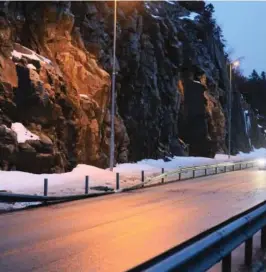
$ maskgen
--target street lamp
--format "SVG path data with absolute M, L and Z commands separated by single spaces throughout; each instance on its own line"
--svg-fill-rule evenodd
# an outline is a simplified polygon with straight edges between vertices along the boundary
M 228 65 L 230 66 L 229 69 L 230 69 L 229 74 L 230 87 L 229 91 L 228 108 L 228 159 L 230 159 L 231 153 L 231 118 L 232 100 L 232 70 L 234 67 L 238 67 L 240 64 L 239 60 L 235 60 Z
M 116 29 L 117 21 L 117 1 L 115 0 L 114 3 L 114 25 L 113 44 L 113 57 L 112 74 L 112 78 L 111 97 L 111 128 L 110 147 L 110 171 L 113 171 L 114 163 L 115 140 L 114 124 L 115 120 L 115 91 L 116 71 L 116 39 L 117 27 Z

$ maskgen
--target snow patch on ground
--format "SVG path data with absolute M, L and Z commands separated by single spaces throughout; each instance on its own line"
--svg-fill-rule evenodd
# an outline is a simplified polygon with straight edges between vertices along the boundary
M 44 179 L 48 178 L 48 195 L 53 196 L 81 194 L 84 194 L 85 188 L 85 175 L 89 176 L 89 187 L 101 186 L 111 188 L 115 188 L 116 180 L 116 173 L 120 173 L 120 187 L 123 188 L 129 187 L 140 183 L 141 179 L 141 171 L 143 170 L 145 174 L 145 178 L 160 175 L 163 167 L 166 172 L 176 170 L 182 167 L 196 166 L 226 162 L 230 162 L 244 160 L 251 160 L 266 157 L 266 149 L 261 148 L 247 154 L 241 152 L 236 156 L 231 156 L 230 160 L 228 160 L 228 156 L 224 154 L 217 154 L 214 159 L 198 157 L 175 157 L 166 161 L 161 159 L 157 160 L 148 159 L 140 161 L 136 163 L 130 163 L 120 164 L 115 167 L 113 172 L 109 171 L 109 169 L 101 169 L 93 166 L 81 164 L 74 168 L 71 172 L 59 174 L 34 174 L 17 171 L 0 171 L 0 190 L 10 191 L 14 193 L 43 195 Z M 22 203 L 10 204 L 0 203 L 0 210 L 3 210 L 21 208 L 30 205 L 30 203 Z
M 19 143 L 23 143 L 27 141 L 28 140 L 39 140 L 39 137 L 36 135 L 32 133 L 26 128 L 25 128 L 23 124 L 19 123 L 13 123 L 11 127 L 11 128 L 15 133 L 16 131 L 17 136 L 17 140 Z
M 108 186 L 114 188 L 116 179 L 116 173 L 120 173 L 121 182 L 125 179 L 124 186 L 133 185 L 135 181 L 130 180 L 133 176 L 139 183 L 141 175 L 141 170 L 145 171 L 145 175 L 146 177 L 152 174 L 159 173 L 163 167 L 166 171 L 172 171 L 182 167 L 197 166 L 209 164 L 214 164 L 229 161 L 235 161 L 259 158 L 266 156 L 266 149 L 258 149 L 248 154 L 240 153 L 236 156 L 231 156 L 230 160 L 228 160 L 228 156 L 224 154 L 217 154 L 214 159 L 199 157 L 175 157 L 167 162 L 161 159 L 157 160 L 148 159 L 140 161 L 136 163 L 130 163 L 120 164 L 115 167 L 113 172 L 109 171 L 109 169 L 103 169 L 88 165 L 80 164 L 70 172 L 59 174 L 34 174 L 17 171 L 0 171 L 0 190 L 6 190 L 11 191 L 14 193 L 37 194 L 42 194 L 44 178 L 48 178 L 49 188 L 49 195 L 64 195 L 76 193 L 84 193 L 85 177 L 88 174 L 90 187 L 97 186 Z

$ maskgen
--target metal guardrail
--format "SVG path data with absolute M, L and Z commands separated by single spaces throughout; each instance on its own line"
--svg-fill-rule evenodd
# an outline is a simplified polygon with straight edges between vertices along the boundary
M 264 202 L 235 217 L 230 219 L 219 225 L 213 228 L 166 252 L 136 267 L 129 270 L 128 272 L 144 271 L 151 272 L 162 272 L 171 271 L 188 272 L 186 271 L 197 272 L 206 271 L 220 261 L 222 261 L 222 272 L 231 272 L 231 255 L 233 250 L 245 242 L 245 264 L 249 267 L 252 263 L 252 243 L 254 234 L 261 230 L 261 246 L 264 250 L 266 247 L 266 200 Z
M 176 169 L 178 170 L 170 171 L 166 172 L 162 171 L 163 173 L 155 177 L 149 177 L 137 184 L 123 189 L 120 191 L 127 191 L 142 188 L 146 185 L 147 185 L 159 179 L 161 183 L 167 183 L 166 180 L 167 177 L 177 175 L 178 173 L 178 178 L 174 178 L 173 181 L 177 181 L 182 179 L 181 178 L 182 173 L 187 173 L 187 171 L 191 171 L 193 176 L 189 178 L 195 178 L 196 176 L 196 172 L 200 170 L 205 170 L 204 175 L 198 176 L 197 177 L 207 176 L 208 175 L 207 170 L 213 169 L 216 171 L 212 174 L 218 174 L 218 170 L 219 168 L 223 168 L 223 173 L 229 171 L 227 170 L 232 171 L 245 169 L 251 167 L 252 167 L 256 164 L 256 160 L 249 160 L 251 161 L 246 161 L 228 162 L 216 164 L 197 166 L 188 167 L 182 168 Z M 238 169 L 236 168 L 238 165 Z
M 99 196 L 106 195 L 114 193 L 113 191 L 108 191 L 110 192 L 104 192 L 94 193 L 79 195 L 58 196 L 48 196 L 30 195 L 22 194 L 4 193 L 0 193 L 0 202 L 10 203 L 21 202 L 58 202 L 75 200 L 82 199 Z
M 144 180 L 144 173 L 142 170 L 142 181 L 139 183 L 130 187 L 119 189 L 119 174 L 117 175 L 116 186 L 116 190 L 104 192 L 94 193 L 88 193 L 88 176 L 86 176 L 85 183 L 85 194 L 64 196 L 47 196 L 48 188 L 48 180 L 44 178 L 44 196 L 36 195 L 17 194 L 5 192 L 0 192 L 0 202 L 10 203 L 21 202 L 41 202 L 45 203 L 52 202 L 58 202 L 75 200 L 104 195 L 121 192 L 142 188 L 157 180 L 160 180 L 160 183 L 167 183 L 166 178 L 172 175 L 179 174 L 178 179 L 174 178 L 174 181 L 181 179 L 181 174 L 191 170 L 193 174 L 192 178 L 196 178 L 195 172 L 201 170 L 205 170 L 204 175 L 208 175 L 207 170 L 215 168 L 215 174 L 219 174 L 218 173 L 217 169 L 223 167 L 225 173 L 230 166 L 232 171 L 237 170 L 245 169 L 245 168 L 253 166 L 255 161 L 241 161 L 239 162 L 227 162 L 218 164 L 197 166 L 191 167 L 180 168 L 174 171 L 170 171 L 162 174 L 155 177 L 151 177 Z M 238 169 L 235 166 L 239 165 Z

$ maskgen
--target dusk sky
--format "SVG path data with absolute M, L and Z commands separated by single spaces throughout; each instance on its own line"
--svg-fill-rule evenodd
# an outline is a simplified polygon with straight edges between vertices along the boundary
M 260 73 L 262 70 L 266 70 L 266 14 L 265 16 L 266 8 L 266 2 L 259 2 L 253 1 L 245 2 L 235 1 L 237 2 L 226 1 L 222 2 L 214 1 L 208 1 L 214 5 L 216 19 L 223 31 L 224 36 L 227 41 L 227 48 L 230 53 L 231 59 L 235 59 L 241 57 L 245 57 L 241 62 L 241 69 L 245 75 L 249 75 L 254 68 Z

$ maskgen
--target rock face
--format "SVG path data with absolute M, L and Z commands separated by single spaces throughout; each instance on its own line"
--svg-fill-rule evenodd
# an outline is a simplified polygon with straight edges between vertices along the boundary
M 32 25 L 24 25 L 16 28 L 20 30 L 16 34 L 17 40 L 23 42 L 21 37 L 26 40 L 26 45 L 42 55 L 39 55 L 18 43 L 12 41 L 11 36 L 4 33 L 1 37 L 5 37 L 5 43 L 10 47 L 2 49 L 5 55 L 1 56 L 5 65 L 0 67 L 1 79 L 1 91 L 0 95 L 2 124 L 10 128 L 12 122 L 21 122 L 31 131 L 42 137 L 40 141 L 27 141 L 13 150 L 15 160 L 12 161 L 4 155 L 3 161 L 7 161 L 10 165 L 4 168 L 10 168 L 11 163 L 19 170 L 39 173 L 44 172 L 60 172 L 70 170 L 78 163 L 86 163 L 98 166 L 107 166 L 109 148 L 108 135 L 109 131 L 108 108 L 109 98 L 110 78 L 107 72 L 100 68 L 95 59 L 84 47 L 78 33 L 73 27 L 74 17 L 70 12 L 65 2 L 59 7 L 54 3 L 33 3 L 29 5 L 21 5 L 16 3 L 2 17 L 11 31 L 18 22 L 10 23 L 12 12 L 22 12 L 17 16 L 26 21 L 31 21 Z M 118 156 L 122 161 L 127 159 L 127 151 L 128 139 L 121 118 L 117 117 L 116 122 L 116 136 L 120 143 Z
M 103 167 L 108 167 L 110 132 L 110 76 L 112 64 L 113 24 L 113 2 L 1 2 L 0 7 L 0 168 L 7 170 L 15 169 L 37 173 L 70 171 L 78 163 L 85 163 Z M 213 157 L 217 151 L 226 151 L 226 136 L 227 96 L 229 85 L 226 59 L 217 29 L 211 18 L 211 13 L 203 2 L 162 2 L 118 2 L 117 47 L 117 65 L 115 135 L 116 146 L 115 151 L 115 162 L 135 161 L 146 158 L 162 158 L 175 155 L 187 155 Z M 249 151 L 252 145 L 248 140 L 255 141 L 260 136 L 259 132 L 250 136 L 246 133 L 241 96 L 235 94 L 234 101 L 233 121 L 235 125 L 233 143 L 234 151 Z M 27 140 L 22 143 L 18 141 L 18 137 L 11 128 L 14 122 L 22 123 L 29 131 L 39 136 L 38 140 Z M 244 144 L 239 146 L 239 134 Z M 190 16 L 196 12 L 196 16 L 194 20 Z

